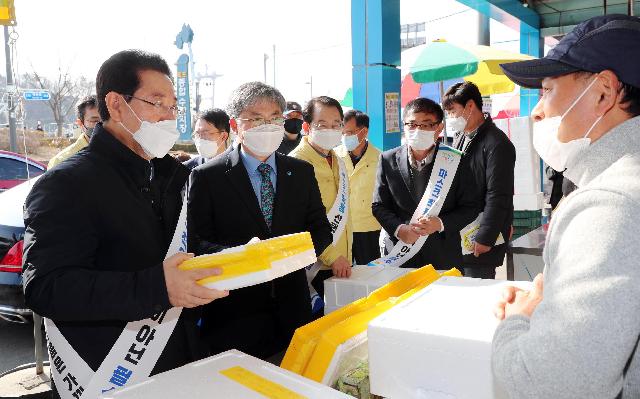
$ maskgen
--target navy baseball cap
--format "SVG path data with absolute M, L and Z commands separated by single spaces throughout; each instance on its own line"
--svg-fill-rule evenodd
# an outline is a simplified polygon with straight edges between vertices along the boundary
M 286 103 L 286 109 L 284 113 L 282 114 L 285 115 L 285 116 L 292 112 L 302 112 L 302 108 L 300 104 L 296 102 L 292 101 L 290 101 Z
M 510 63 L 500 65 L 506 76 L 520 86 L 530 88 L 541 88 L 541 83 L 544 78 L 557 76 L 580 71 L 598 73 L 604 70 L 612 70 L 622 82 L 640 89 L 640 18 L 619 14 L 612 14 L 595 17 L 579 24 L 568 34 L 543 58 Z

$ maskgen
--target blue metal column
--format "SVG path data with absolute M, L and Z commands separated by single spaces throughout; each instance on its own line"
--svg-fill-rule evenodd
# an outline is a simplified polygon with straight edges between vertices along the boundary
M 540 30 L 522 22 L 520 25 L 520 52 L 523 54 L 527 54 L 538 58 L 544 56 L 544 43 L 540 36 Z M 539 89 L 530 89 L 520 88 L 520 115 L 525 116 L 529 115 L 539 100 Z
M 543 42 L 540 37 L 540 16 L 533 10 L 523 6 L 522 1 L 518 0 L 457 0 L 459 2 L 520 32 L 520 52 L 537 57 L 543 56 Z M 520 115 L 525 116 L 530 115 L 531 110 L 535 107 L 539 97 L 539 90 L 520 89 Z
M 387 127 L 386 114 L 388 104 L 394 104 L 393 111 L 398 114 L 398 121 L 397 126 L 401 126 L 400 115 L 400 87 L 401 79 L 399 66 L 400 62 L 400 0 L 352 0 L 352 52 L 353 108 L 367 113 L 370 118 L 369 139 L 378 149 L 385 150 L 398 146 L 400 142 L 400 128 L 393 128 L 391 123 Z M 397 97 L 396 103 L 392 100 Z M 388 128 L 393 131 L 387 132 Z

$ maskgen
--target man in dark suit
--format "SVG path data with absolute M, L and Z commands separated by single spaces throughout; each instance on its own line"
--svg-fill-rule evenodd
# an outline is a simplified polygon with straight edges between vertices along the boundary
M 373 214 L 389 236 L 391 244 L 395 245 L 399 239 L 408 244 L 414 244 L 420 236 L 429 235 L 420 251 L 400 267 L 420 267 L 431 263 L 436 269 L 462 268 L 462 256 L 460 230 L 474 220 L 479 211 L 476 190 L 467 165 L 462 158 L 447 196 L 437 217 L 423 218 L 419 223 L 409 223 L 427 187 L 438 151 L 436 141 L 443 128 L 442 122 L 444 113 L 438 104 L 427 98 L 417 98 L 406 105 L 404 112 L 405 139 L 407 144 L 383 153 L 379 163 L 372 207 Z M 392 245 L 387 245 L 386 252 L 390 252 Z
M 228 106 L 232 129 L 237 132 L 240 144 L 193 171 L 189 201 L 191 248 L 197 254 L 213 253 L 229 247 L 245 244 L 254 237 L 262 239 L 306 231 L 310 232 L 318 256 L 333 240 L 313 168 L 308 163 L 275 152 L 284 136 L 282 113 L 285 106 L 284 98 L 276 89 L 259 82 L 251 82 L 241 86 L 233 92 Z M 295 329 L 311 320 L 310 296 L 304 268 L 270 282 L 235 290 L 220 305 L 205 308 L 202 327 L 212 354 L 235 348 L 264 360 L 286 349 Z
M 495 268 L 503 264 L 507 246 L 506 242 L 510 238 L 513 215 L 514 171 L 516 155 L 514 146 L 506 135 L 493 122 L 490 117 L 483 114 L 481 93 L 476 85 L 471 82 L 456 83 L 446 91 L 443 101 L 443 105 L 448 115 L 447 126 L 459 133 L 454 146 L 465 153 L 474 180 L 478 188 L 483 215 L 475 241 L 473 254 L 465 255 L 465 275 L 478 278 L 495 278 Z

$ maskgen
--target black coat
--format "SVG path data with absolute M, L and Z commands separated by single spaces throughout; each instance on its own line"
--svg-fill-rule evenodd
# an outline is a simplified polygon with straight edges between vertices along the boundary
M 248 174 L 240 157 L 240 146 L 193 170 L 189 202 L 190 223 L 192 228 L 190 246 L 196 254 L 213 253 L 228 247 L 244 244 L 254 237 L 262 239 L 306 231 L 310 231 L 317 255 L 321 254 L 332 241 L 330 229 L 312 166 L 306 162 L 276 153 L 277 180 L 271 232 L 267 228 Z M 232 291 L 228 297 L 205 306 L 203 322 L 203 328 L 213 354 L 234 348 L 261 358 L 266 358 L 286 348 L 296 328 L 310 321 L 311 313 L 310 300 L 305 271 L 299 270 L 274 281 Z
M 490 117 L 485 122 L 479 127 L 476 135 L 465 150 L 465 155 L 467 159 L 479 191 L 482 209 L 484 214 L 480 229 L 476 237 L 476 241 L 485 245 L 493 246 L 501 232 L 505 240 L 509 239 L 513 215 L 514 169 L 516 156 L 514 146 L 503 131 L 494 124 Z M 469 268 L 475 265 L 490 266 L 498 266 L 503 264 L 507 243 L 495 246 L 490 251 L 477 258 L 472 255 L 465 255 L 465 263 Z
M 170 156 L 153 160 L 153 177 L 150 181 L 151 164 L 127 148 L 99 124 L 88 147 L 43 175 L 27 197 L 25 206 L 24 287 L 27 305 L 36 312 L 53 320 L 68 341 L 93 370 L 97 369 L 128 322 L 148 318 L 161 311 L 170 308 L 162 264 L 174 232 L 182 202 L 181 191 L 188 177 L 188 169 Z M 184 310 L 170 340 L 153 370 L 153 374 L 172 369 L 202 357 L 205 353 L 200 346 L 196 323 L 199 316 L 196 310 Z
M 479 212 L 479 205 L 477 191 L 469 171 L 467 164 L 463 158 L 460 163 L 449 192 L 443 203 L 439 216 L 444 226 L 444 231 L 431 234 L 427 239 L 421 250 L 411 259 L 406 262 L 402 267 L 419 267 L 429 264 L 440 270 L 456 267 L 462 268 L 462 258 L 460 230 L 466 226 L 476 218 Z M 409 223 L 418 203 L 412 194 L 412 181 L 409 170 L 409 164 L 406 145 L 382 153 L 378 167 L 372 207 L 373 214 L 391 238 L 394 245 L 398 240 L 393 236 L 399 225 Z M 434 160 L 425 167 L 429 177 L 435 161 L 435 155 Z
M 206 163 L 207 159 L 201 156 L 197 156 L 185 162 L 182 163 L 190 170 L 192 170 L 201 165 L 205 163 Z

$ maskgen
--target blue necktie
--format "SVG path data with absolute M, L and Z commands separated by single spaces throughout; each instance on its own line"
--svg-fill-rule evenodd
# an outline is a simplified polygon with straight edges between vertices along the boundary
M 270 165 L 263 163 L 258 166 L 258 171 L 261 175 L 260 194 L 260 206 L 266 223 L 269 229 L 271 229 L 273 208 L 275 193 L 270 177 L 270 173 L 272 169 Z

